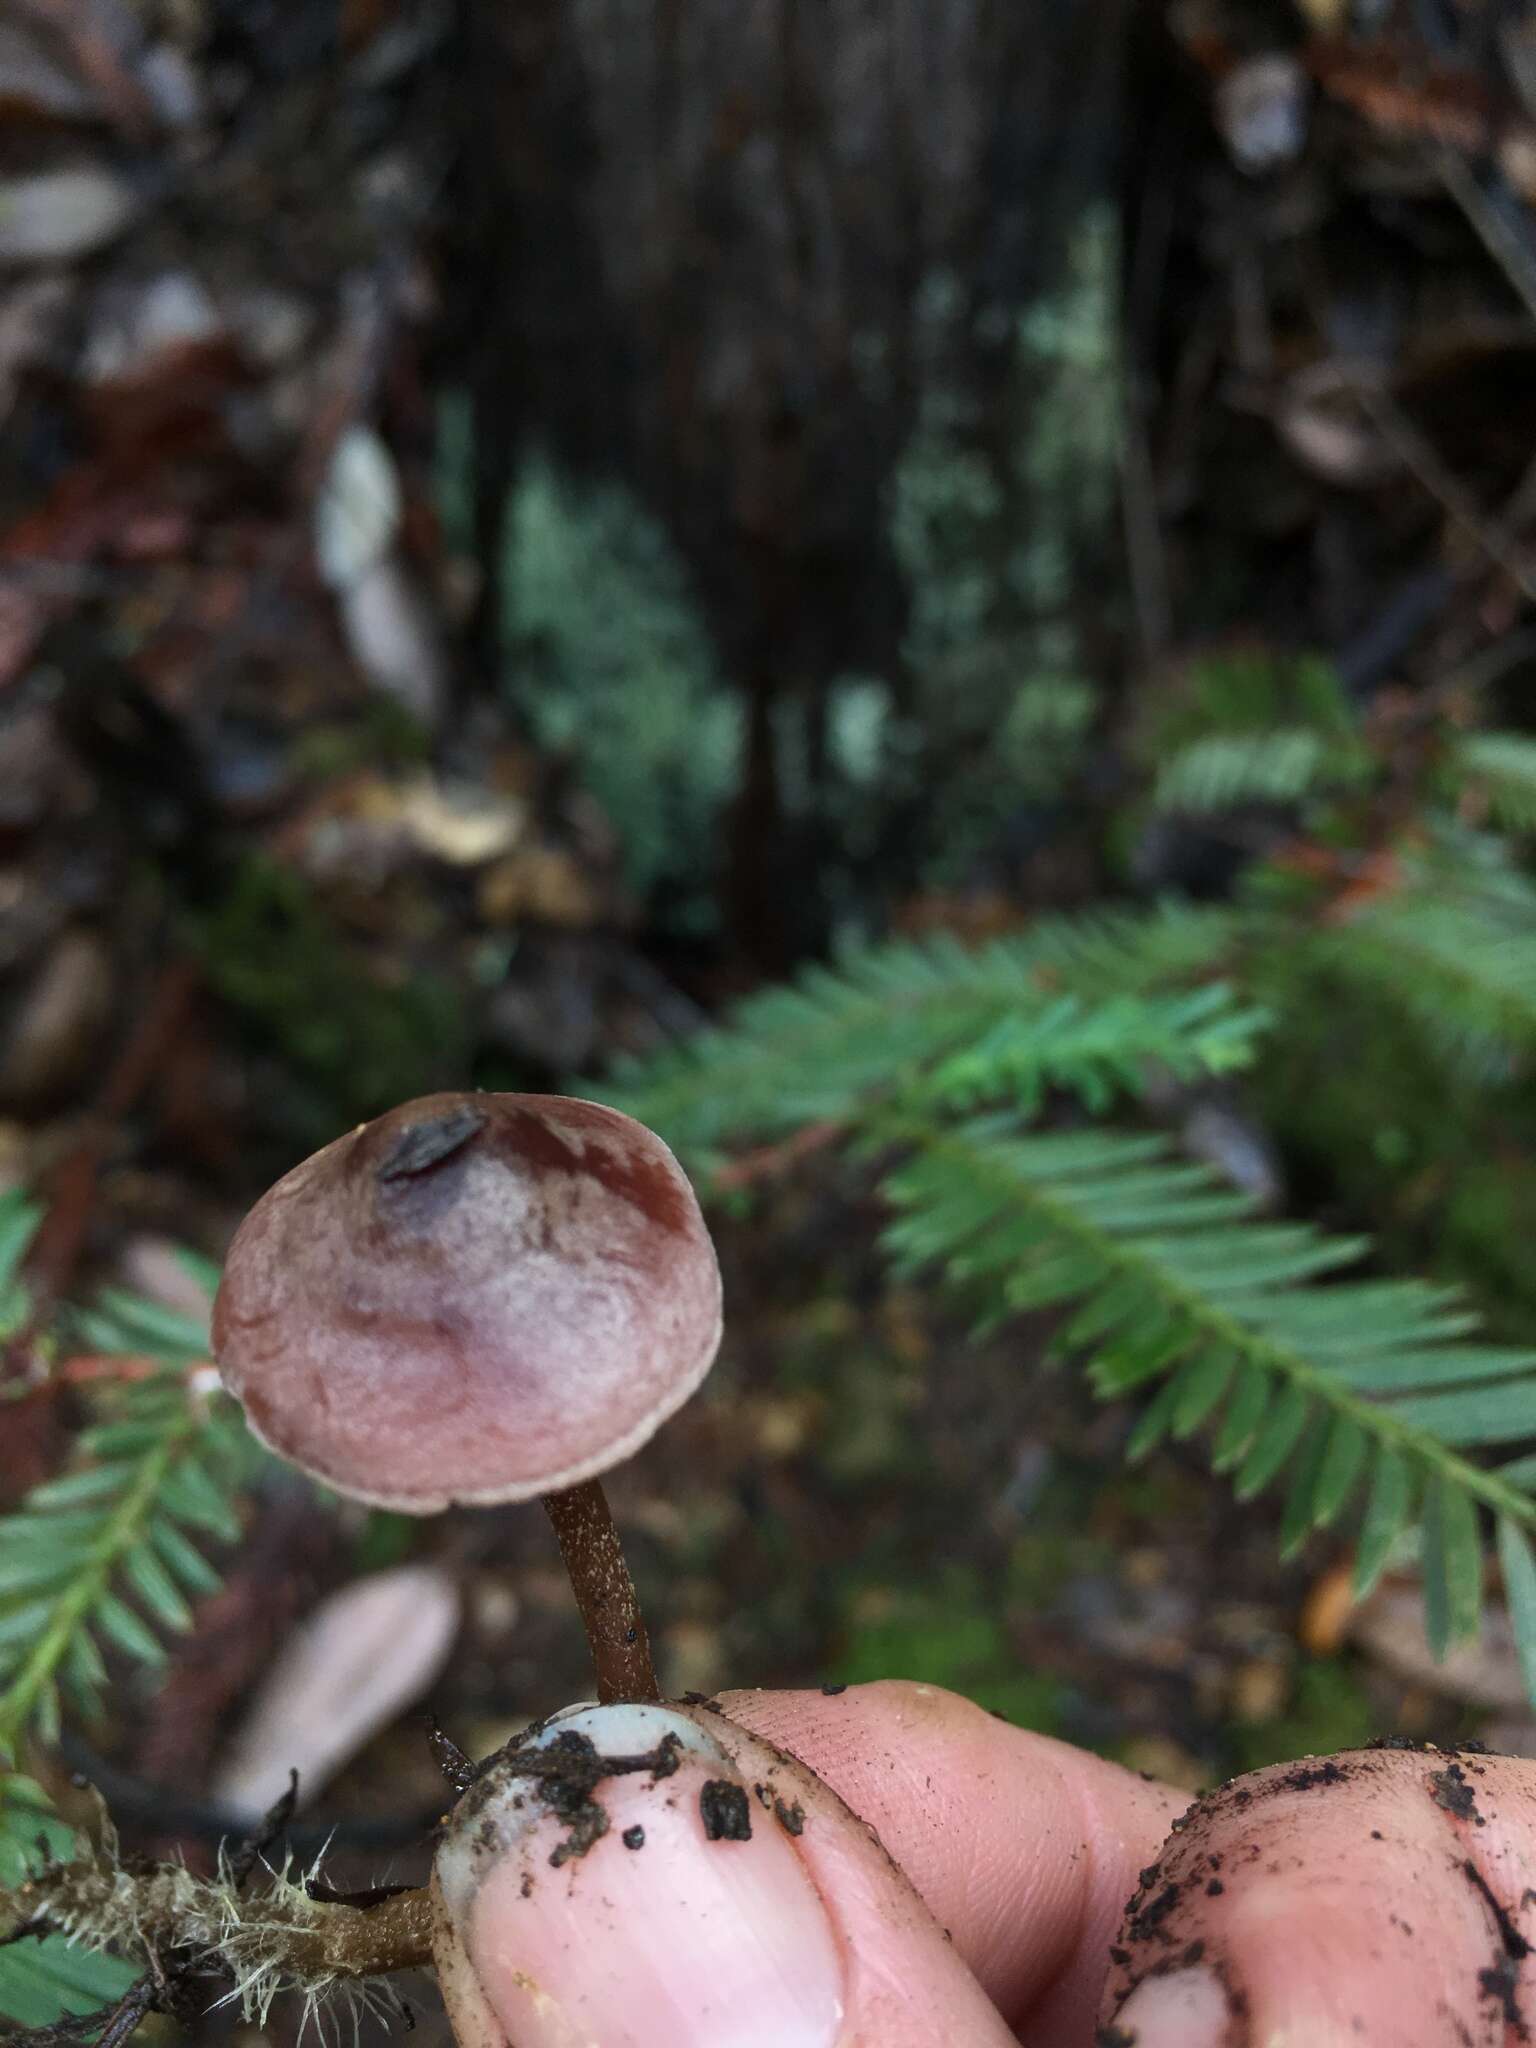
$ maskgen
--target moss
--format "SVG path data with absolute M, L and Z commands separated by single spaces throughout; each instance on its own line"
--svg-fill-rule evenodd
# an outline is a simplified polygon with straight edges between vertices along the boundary
M 431 759 L 431 735 L 408 711 L 384 697 L 369 698 L 355 718 L 307 726 L 296 735 L 289 757 L 289 766 L 303 780 L 324 784 L 363 770 L 422 764 Z
M 677 927 L 702 930 L 715 922 L 707 878 L 717 869 L 716 828 L 736 784 L 741 735 L 738 701 L 726 690 L 686 571 L 659 524 L 622 487 L 580 483 L 535 457 L 525 464 L 514 489 L 507 522 L 504 638 L 506 691 L 541 746 L 570 756 L 616 831 L 627 880 Z
M 217 994 L 239 1015 L 253 1047 L 275 1055 L 291 1069 L 294 1084 L 286 1102 L 276 1106 L 297 1135 L 331 1136 L 339 1122 L 355 1121 L 452 1079 L 462 1070 L 466 1038 L 461 1002 L 448 982 L 423 972 L 387 982 L 369 960 L 348 944 L 297 875 L 256 854 L 241 861 L 230 888 L 212 910 L 189 921 L 187 936 Z

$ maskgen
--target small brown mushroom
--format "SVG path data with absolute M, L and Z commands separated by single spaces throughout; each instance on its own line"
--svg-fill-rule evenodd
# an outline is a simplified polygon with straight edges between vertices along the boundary
M 407 1104 L 333 1142 L 289 1173 L 256 1204 L 233 1240 L 214 1311 L 213 1344 L 222 1375 L 260 1439 L 297 1466 L 351 1497 L 410 1513 L 544 1496 L 587 1622 L 603 1697 L 655 1698 L 643 1623 L 596 1475 L 633 1453 L 698 1386 L 714 1358 L 721 1331 L 720 1271 L 694 1193 L 668 1148 L 643 1126 L 613 1110 L 573 1098 L 508 1094 L 440 1094 Z

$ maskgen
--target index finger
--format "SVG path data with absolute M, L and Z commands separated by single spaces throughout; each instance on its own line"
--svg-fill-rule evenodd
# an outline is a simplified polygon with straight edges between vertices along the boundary
M 954 1694 L 922 1684 L 884 1682 L 827 1692 L 730 1691 L 718 1703 L 727 1717 L 803 1761 L 878 1835 L 1009 2023 L 1053 2043 L 1088 2042 L 1114 1936 L 1127 1898 L 1190 1797 L 1063 1743 L 1013 1727 Z

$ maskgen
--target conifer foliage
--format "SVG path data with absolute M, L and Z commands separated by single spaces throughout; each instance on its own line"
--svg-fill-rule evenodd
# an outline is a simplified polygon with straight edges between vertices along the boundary
M 1233 989 L 1273 980 L 1264 963 L 1282 925 L 1273 909 L 1166 907 L 1051 920 L 969 954 L 948 940 L 873 947 L 745 1003 L 725 1026 L 620 1077 L 608 1099 L 659 1128 L 702 1173 L 716 1170 L 732 1148 L 822 1121 L 879 1164 L 890 1257 L 903 1272 L 944 1276 L 985 1323 L 1043 1307 L 1063 1310 L 1057 1348 L 1081 1360 L 1098 1395 L 1141 1402 L 1128 1453 L 1143 1458 L 1164 1440 L 1204 1436 L 1212 1465 L 1245 1500 L 1271 1489 L 1282 1499 L 1281 1550 L 1292 1555 L 1314 1530 L 1354 1521 L 1356 1591 L 1364 1595 L 1403 1542 L 1420 1543 L 1428 1634 L 1438 1654 L 1477 1630 L 1486 1545 L 1496 1541 L 1528 1678 L 1536 1698 L 1536 1459 L 1510 1451 L 1536 1440 L 1536 1349 L 1481 1341 L 1478 1314 L 1456 1287 L 1377 1274 L 1368 1242 L 1275 1219 L 1152 1129 L 1137 1107 L 1178 1079 L 1218 1074 L 1259 1058 L 1267 1016 Z M 1420 962 L 1417 994 L 1439 1021 L 1447 1057 L 1525 1044 L 1519 959 L 1457 951 L 1401 904 L 1370 926 L 1370 940 L 1407 979 L 1410 956 Z M 1333 925 L 1284 931 L 1332 962 L 1345 942 Z M 1436 1011 L 1426 958 L 1440 962 L 1450 991 Z M 1491 918 L 1507 900 L 1504 876 L 1482 900 Z
M 61 1859 L 73 1852 L 73 1833 L 23 1766 L 30 1743 L 53 1744 L 64 1712 L 88 1724 L 100 1710 L 110 1675 L 151 1672 L 165 1659 L 164 1638 L 191 1627 L 194 1601 L 220 1585 L 217 1556 L 240 1532 L 236 1508 L 241 1480 L 259 1455 L 231 1403 L 198 1379 L 207 1350 L 206 1326 L 130 1293 L 108 1290 L 90 1309 L 64 1314 L 59 1336 L 103 1359 L 122 1359 L 126 1372 L 101 1379 L 92 1420 L 76 1441 L 69 1466 L 0 1521 L 0 1886 L 16 1882 L 42 1853 Z M 24 2025 L 49 2024 L 63 2011 L 91 2011 L 119 1994 L 132 1974 L 122 1964 L 52 1938 L 0 1946 L 0 2015 Z M 35 1206 L 13 1191 L 0 1198 L 0 1336 L 23 1325 L 30 1305 L 18 1272 L 39 1218 Z M 210 1295 L 216 1272 L 192 1262 Z

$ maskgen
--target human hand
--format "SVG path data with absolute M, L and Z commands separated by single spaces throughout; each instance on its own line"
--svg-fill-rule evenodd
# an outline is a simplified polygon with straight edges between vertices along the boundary
M 654 1753 L 661 1733 L 684 1735 L 675 1770 L 625 1769 L 586 1786 L 487 1773 L 457 1812 L 438 1866 L 439 1900 L 454 1933 L 438 1951 L 446 1998 L 461 2048 L 924 2048 L 1440 2048 L 1497 2048 L 1526 2039 L 1524 1978 L 1536 1914 L 1536 1765 L 1480 1755 L 1379 1750 L 1271 1767 L 1198 1802 L 1064 1744 L 1014 1729 L 950 1693 L 886 1682 L 834 1694 L 734 1692 L 709 1709 L 596 1709 L 550 1728 L 588 1734 L 605 1757 Z

